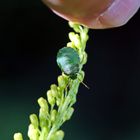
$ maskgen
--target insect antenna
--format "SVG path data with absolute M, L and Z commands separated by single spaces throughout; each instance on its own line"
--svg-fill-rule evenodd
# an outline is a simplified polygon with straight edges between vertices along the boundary
M 80 82 L 88 89 L 90 89 L 89 85 L 88 87 L 84 82 Z
M 81 83 L 82 84 L 88 89 L 90 89 L 90 87 L 88 86 L 77 77 L 78 79 Z

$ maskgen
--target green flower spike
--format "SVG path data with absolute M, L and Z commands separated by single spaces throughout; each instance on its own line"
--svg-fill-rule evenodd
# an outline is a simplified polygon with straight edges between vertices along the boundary
M 87 59 L 87 55 L 85 51 L 86 43 L 88 39 L 88 28 L 69 22 L 69 27 L 73 28 L 74 32 L 70 32 L 69 35 L 70 42 L 67 43 L 66 47 L 62 48 L 61 51 L 59 49 L 59 55 L 57 55 L 57 62 L 62 72 L 62 75 L 58 76 L 57 81 L 58 81 L 58 85 L 54 84 L 52 84 L 46 94 L 47 95 L 47 99 L 41 97 L 38 99 L 38 103 L 40 107 L 39 114 L 39 118 L 38 116 L 34 114 L 30 115 L 30 123 L 28 131 L 28 134 L 29 140 L 63 140 L 64 136 L 64 131 L 60 130 L 63 123 L 70 119 L 74 111 L 74 110 L 73 106 L 76 101 L 76 98 L 78 91 L 80 83 L 83 81 L 85 75 L 83 70 L 82 72 L 82 66 L 86 63 Z M 23 140 L 22 136 L 19 132 L 14 135 L 14 140 Z

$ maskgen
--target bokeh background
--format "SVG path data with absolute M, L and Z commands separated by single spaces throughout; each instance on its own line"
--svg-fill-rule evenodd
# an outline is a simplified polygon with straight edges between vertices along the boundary
M 28 139 L 26 134 L 28 128 L 29 120 L 28 116 L 32 113 L 38 113 L 39 108 L 36 101 L 40 96 L 44 96 L 49 87 L 50 84 L 57 82 L 56 77 L 61 73 L 56 63 L 56 52 L 68 42 L 68 38 L 67 33 L 72 30 L 68 26 L 67 22 L 54 14 L 39 0 L 6 0 L 8 1 L 1 0 L 0 3 L 0 140 L 12 140 L 13 134 L 19 131 L 23 133 L 25 140 Z M 86 74 L 84 82 L 90 87 L 90 90 L 81 85 L 78 96 L 77 102 L 75 105 L 75 112 L 71 120 L 65 124 L 62 128 L 66 133 L 65 140 L 140 140 L 140 17 L 138 12 L 130 21 L 127 25 L 119 28 L 106 30 L 90 30 L 89 34 L 90 38 L 87 45 L 88 61 L 87 65 L 84 67 Z

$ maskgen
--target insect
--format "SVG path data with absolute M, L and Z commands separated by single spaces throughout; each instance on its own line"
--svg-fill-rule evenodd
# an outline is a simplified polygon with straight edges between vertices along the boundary
M 57 63 L 61 70 L 63 72 L 72 79 L 73 79 L 73 80 L 77 78 L 77 73 L 79 72 L 80 68 L 80 58 L 76 50 L 70 47 L 64 47 L 58 51 L 57 56 Z
M 80 58 L 76 50 L 70 47 L 64 47 L 58 51 L 57 56 L 57 63 L 61 70 L 63 72 L 73 80 L 77 78 L 77 75 L 80 69 Z M 86 84 L 81 81 L 81 82 L 85 87 L 89 89 L 89 88 Z M 80 79 L 79 80 L 80 82 Z

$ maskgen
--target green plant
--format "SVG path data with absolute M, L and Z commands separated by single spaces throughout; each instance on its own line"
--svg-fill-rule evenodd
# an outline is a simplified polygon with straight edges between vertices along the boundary
M 83 81 L 84 77 L 84 71 L 82 71 L 82 66 L 86 63 L 87 59 L 87 55 L 85 51 L 86 45 L 86 43 L 88 39 L 88 28 L 69 22 L 69 26 L 74 29 L 75 32 L 70 32 L 69 35 L 70 42 L 65 46 L 70 47 L 77 51 L 78 56 L 79 54 L 80 62 L 78 68 L 79 68 L 75 78 L 73 80 L 70 75 L 66 75 L 62 70 L 62 76 L 61 74 L 58 78 L 58 85 L 54 84 L 50 85 L 50 90 L 47 91 L 47 100 L 42 97 L 38 99 L 38 103 L 40 107 L 39 113 L 39 117 L 35 114 L 30 115 L 30 123 L 28 131 L 28 136 L 30 140 L 62 140 L 64 136 L 64 131 L 60 130 L 63 123 L 70 119 L 74 111 L 73 105 L 76 101 L 76 95 L 77 95 L 80 83 Z M 23 140 L 22 134 L 17 132 L 14 136 L 14 140 Z

